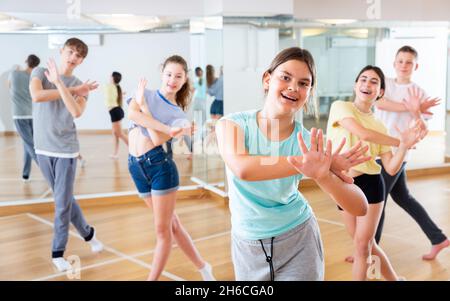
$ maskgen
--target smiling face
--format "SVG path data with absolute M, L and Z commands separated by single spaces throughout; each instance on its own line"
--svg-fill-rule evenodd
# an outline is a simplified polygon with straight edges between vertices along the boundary
M 74 46 L 65 46 L 60 50 L 61 58 L 62 68 L 70 70 L 70 71 L 74 69 L 83 62 L 84 58 L 76 49 Z
M 170 62 L 166 64 L 163 70 L 161 79 L 162 81 L 162 85 L 161 90 L 168 94 L 176 94 L 182 87 L 186 82 L 187 79 L 185 70 L 184 70 L 183 66 L 177 63 Z
M 293 115 L 304 106 L 310 94 L 312 82 L 312 75 L 306 63 L 298 60 L 290 60 L 281 64 L 270 74 L 266 72 L 263 78 L 264 90 L 267 91 L 267 102 L 275 112 L 282 115 L 286 114 Z
M 372 103 L 384 92 L 381 88 L 381 79 L 379 75 L 373 70 L 367 70 L 362 72 L 358 78 L 354 86 L 354 90 L 356 97 L 355 101 L 362 101 L 368 103 Z
M 400 51 L 396 56 L 394 63 L 394 67 L 398 78 L 403 79 L 409 80 L 411 78 L 413 71 L 417 70 L 418 66 L 417 62 L 416 57 L 413 53 Z

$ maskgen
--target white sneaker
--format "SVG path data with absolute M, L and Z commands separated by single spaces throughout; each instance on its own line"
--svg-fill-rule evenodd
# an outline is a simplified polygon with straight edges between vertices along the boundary
M 216 281 L 216 280 L 212 272 L 212 268 L 210 264 L 206 262 L 204 267 L 203 268 L 198 270 L 200 273 L 202 277 L 203 281 Z
M 84 168 L 87 164 L 86 160 L 84 159 L 80 159 L 79 162 L 80 160 L 80 164 L 81 168 Z
M 94 235 L 90 241 L 88 241 L 91 247 L 91 251 L 94 253 L 98 253 L 102 251 L 103 251 L 104 247 L 102 243 L 96 238 L 96 230 L 94 230 Z
M 53 258 L 52 261 L 54 265 L 60 273 L 61 272 L 62 272 L 73 269 L 72 268 L 72 267 L 68 261 L 67 261 L 62 257 L 56 257 L 58 258 Z

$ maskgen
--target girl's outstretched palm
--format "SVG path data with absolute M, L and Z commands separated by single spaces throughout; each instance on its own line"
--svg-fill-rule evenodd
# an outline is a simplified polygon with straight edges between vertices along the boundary
M 419 142 L 421 138 L 421 133 L 420 122 L 419 120 L 414 123 L 414 125 L 410 127 L 403 131 L 400 131 L 396 126 L 396 130 L 400 133 L 400 145 L 404 145 L 408 149 L 412 147 L 417 143 Z
M 323 150 L 323 135 L 322 130 L 313 128 L 312 127 L 310 149 L 307 148 L 300 132 L 297 135 L 299 146 L 302 152 L 302 156 L 288 156 L 288 162 L 295 167 L 297 171 L 315 180 L 319 180 L 329 175 L 332 158 L 332 150 L 331 141 L 327 140 L 326 151 Z
M 340 153 L 342 149 L 345 144 L 346 140 L 344 137 L 337 149 L 333 153 L 332 158 L 331 171 L 336 175 L 342 180 L 347 183 L 352 184 L 353 182 L 353 178 L 346 175 L 345 172 L 349 170 L 350 168 L 360 164 L 367 161 L 372 158 L 369 156 L 364 156 L 368 149 L 368 146 L 363 146 L 361 141 L 347 151 Z

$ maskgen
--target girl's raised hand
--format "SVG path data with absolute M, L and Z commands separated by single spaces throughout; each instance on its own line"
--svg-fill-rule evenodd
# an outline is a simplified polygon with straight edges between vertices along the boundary
M 400 147 L 404 146 L 407 150 L 411 148 L 417 143 L 421 140 L 421 136 L 422 132 L 420 122 L 418 119 L 414 124 L 403 131 L 400 131 L 397 126 L 395 126 L 396 130 L 400 133 Z
M 329 175 L 332 158 L 332 148 L 331 141 L 327 141 L 325 153 L 323 149 L 323 134 L 321 129 L 312 128 L 311 133 L 311 142 L 310 149 L 307 148 L 300 132 L 297 135 L 299 146 L 302 152 L 302 156 L 288 156 L 288 162 L 298 171 L 304 175 L 309 177 L 317 181 Z
M 177 138 L 183 134 L 183 128 L 179 127 L 171 127 L 169 131 L 169 136 L 173 138 Z
M 352 184 L 353 182 L 353 178 L 346 175 L 344 172 L 348 171 L 352 167 L 358 165 L 371 159 L 371 156 L 364 156 L 368 149 L 367 145 L 363 147 L 361 140 L 354 146 L 346 152 L 340 153 L 347 139 L 343 138 L 338 148 L 333 152 L 332 159 L 331 168 L 330 170 L 342 180 L 347 183 Z
M 141 78 L 138 84 L 138 87 L 135 95 L 137 104 L 141 106 L 144 105 L 145 99 L 144 95 L 147 82 L 148 81 L 144 78 Z

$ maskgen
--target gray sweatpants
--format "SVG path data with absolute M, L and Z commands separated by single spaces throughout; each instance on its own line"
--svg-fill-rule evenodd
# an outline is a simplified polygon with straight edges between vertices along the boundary
M 33 138 L 33 128 L 32 119 L 14 119 L 15 126 L 19 135 L 22 139 L 23 143 L 24 155 L 24 164 L 23 168 L 22 175 L 27 177 L 30 175 L 32 159 L 37 163 L 36 154 L 35 154 Z
M 262 240 L 267 255 L 272 257 L 273 267 L 275 276 L 274 281 L 303 281 L 324 280 L 324 262 L 322 245 L 318 223 L 313 215 L 304 223 L 274 238 L 273 243 L 273 254 L 271 254 L 271 238 Z M 249 240 L 241 238 L 232 233 L 232 258 L 236 280 L 241 281 L 267 281 L 271 280 L 270 267 L 263 249 L 260 240 Z
M 74 198 L 73 194 L 74 178 L 75 180 L 77 158 L 64 158 L 50 157 L 38 154 L 37 157 L 40 169 L 47 181 L 53 192 L 55 204 L 54 229 L 54 233 L 52 250 L 53 254 L 62 254 L 65 250 L 68 239 L 70 222 L 72 223 L 83 238 L 88 237 L 91 232 L 91 228 L 84 219 L 81 209 Z M 54 257 L 62 257 L 62 255 Z

